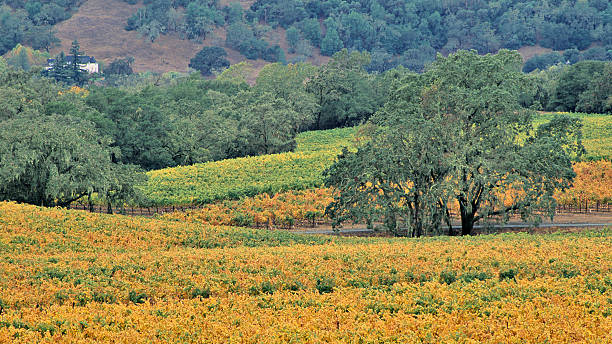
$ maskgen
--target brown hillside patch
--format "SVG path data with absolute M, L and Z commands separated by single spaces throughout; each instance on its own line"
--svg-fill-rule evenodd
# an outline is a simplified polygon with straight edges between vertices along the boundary
M 172 35 L 161 36 L 153 43 L 145 39 L 137 32 L 123 30 L 128 18 L 135 12 L 138 7 L 118 0 L 87 0 L 70 19 L 56 26 L 57 36 L 61 41 L 61 47 L 56 48 L 51 52 L 56 55 L 60 50 L 69 51 L 71 42 L 75 39 L 79 41 L 82 51 L 107 64 L 116 58 L 131 56 L 135 58 L 134 67 L 135 71 L 152 71 L 156 72 L 179 71 L 187 71 L 189 59 L 201 49 L 204 44 L 199 44 L 192 41 L 182 40 Z
M 545 48 L 538 45 L 534 45 L 536 46 L 527 46 L 521 47 L 518 51 L 521 55 L 523 59 L 523 61 L 526 61 L 534 56 L 549 53 L 553 51 L 553 50 L 549 48 Z
M 115 59 L 130 56 L 135 57 L 134 70 L 138 72 L 150 71 L 157 72 L 179 71 L 184 72 L 188 70 L 188 62 L 203 46 L 224 46 L 226 32 L 224 28 L 217 28 L 207 39 L 200 43 L 193 41 L 180 39 L 177 34 L 163 35 L 159 36 L 153 43 L 143 37 L 137 32 L 124 30 L 127 20 L 137 9 L 140 5 L 131 5 L 119 0 L 87 0 L 70 19 L 56 26 L 57 36 L 61 41 L 61 46 L 54 48 L 51 53 L 56 54 L 63 50 L 67 53 L 73 40 L 78 39 L 82 51 L 107 64 Z M 278 44 L 287 52 L 287 46 L 284 28 L 279 28 L 269 32 L 266 38 L 272 44 Z M 233 64 L 247 60 L 239 52 L 225 47 L 228 54 L 228 60 Z M 248 82 L 254 82 L 257 74 L 268 62 L 262 60 L 248 61 L 254 68 L 255 72 Z M 319 56 L 319 52 L 317 48 L 311 61 L 316 64 L 325 63 L 329 58 Z M 240 4 L 246 9 L 250 7 L 254 0 L 240 0 Z M 221 5 L 229 4 L 232 0 L 222 0 Z M 295 55 L 287 55 L 289 61 Z
M 256 1 L 254 0 L 220 0 L 219 3 L 222 7 L 224 6 L 228 6 L 230 3 L 239 2 L 243 9 L 245 9 L 245 10 L 251 7 L 251 5 Z

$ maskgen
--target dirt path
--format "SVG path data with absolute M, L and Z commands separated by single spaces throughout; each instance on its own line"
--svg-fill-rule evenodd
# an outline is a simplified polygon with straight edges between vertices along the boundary
M 612 227 L 612 213 L 588 213 L 584 214 L 560 214 L 556 215 L 553 221 L 546 219 L 538 226 L 534 227 L 530 224 L 522 222 L 518 219 L 514 219 L 506 224 L 487 227 L 480 224 L 475 225 L 475 234 L 485 234 L 494 232 L 498 233 L 503 232 L 549 233 L 559 231 L 565 231 L 569 232 L 591 228 L 597 228 Z M 340 231 L 335 231 L 328 225 L 313 228 L 291 230 L 294 232 L 305 234 L 337 235 L 348 236 L 388 236 L 388 233 L 367 229 L 361 224 L 344 226 Z M 453 223 L 454 228 L 460 228 L 460 223 Z

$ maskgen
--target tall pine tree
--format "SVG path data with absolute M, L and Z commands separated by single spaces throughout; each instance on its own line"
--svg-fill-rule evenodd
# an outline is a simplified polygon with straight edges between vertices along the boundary
M 70 55 L 72 59 L 70 66 L 72 82 L 73 83 L 81 87 L 87 80 L 87 72 L 80 67 L 80 59 L 84 56 L 80 50 L 80 46 L 77 40 L 72 42 L 70 51 Z

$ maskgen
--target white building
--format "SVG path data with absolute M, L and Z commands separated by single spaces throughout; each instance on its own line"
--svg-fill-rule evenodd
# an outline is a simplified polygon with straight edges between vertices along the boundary
M 82 70 L 86 71 L 90 74 L 97 73 L 99 72 L 99 66 L 97 62 L 94 57 L 86 56 L 79 56 L 78 58 L 79 66 Z M 56 61 L 56 59 L 47 59 L 48 65 L 46 68 L 48 70 L 52 68 Z M 72 64 L 75 56 L 65 56 L 65 60 L 66 64 Z

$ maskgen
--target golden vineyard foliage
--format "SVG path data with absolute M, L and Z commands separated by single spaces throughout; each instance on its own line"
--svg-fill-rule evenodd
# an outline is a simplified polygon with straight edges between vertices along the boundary
M 322 171 L 331 164 L 344 146 L 351 146 L 355 134 L 359 128 L 342 128 L 333 130 L 301 133 L 296 139 L 298 146 L 295 152 L 284 153 L 234 159 L 170 168 L 148 172 L 149 180 L 143 191 L 156 205 L 175 205 L 204 204 L 227 199 L 238 199 L 264 193 L 276 193 L 291 190 L 301 190 L 322 186 Z
M 76 86 L 71 86 L 68 90 L 64 91 L 59 91 L 58 93 L 59 95 L 70 94 L 80 95 L 82 99 L 83 98 L 86 98 L 89 94 L 89 90 L 85 89 L 75 85 Z
M 353 147 L 358 137 L 359 128 L 342 128 L 338 129 L 300 133 L 297 137 L 297 148 L 295 152 L 234 159 L 152 171 L 148 173 L 150 180 L 143 190 L 153 203 L 160 206 L 174 206 L 211 203 L 222 200 L 250 197 L 264 193 L 274 194 L 291 190 L 303 190 L 322 186 L 323 180 L 321 172 L 332 164 L 335 158 L 344 146 Z M 586 160 L 609 159 L 612 155 L 612 116 L 588 114 L 568 114 L 581 118 L 583 122 L 583 142 L 587 150 Z M 554 114 L 542 113 L 537 116 L 534 125 L 536 126 L 550 120 Z
M 414 239 L 364 238 L 334 238 L 322 236 L 305 236 L 283 232 L 206 226 L 173 221 L 93 214 L 85 212 L 43 208 L 0 202 L 0 343 L 80 343 L 103 342 L 130 343 L 153 342 L 176 343 L 361 343 L 603 343 L 612 341 L 612 231 L 608 230 L 548 235 L 509 234 L 469 237 L 445 237 Z
M 164 214 L 162 218 L 216 225 L 222 225 L 272 228 L 277 227 L 285 228 L 314 226 L 318 221 L 330 222 L 329 218 L 325 216 L 325 209 L 333 200 L 333 190 L 329 188 L 314 188 L 309 190 L 283 192 L 272 195 L 263 194 L 238 200 L 218 202 L 213 204 L 209 204 L 200 209 Z M 576 175 L 572 188 L 562 193 L 557 193 L 555 197 L 560 205 L 572 205 L 588 203 L 592 207 L 598 204 L 606 204 L 612 202 L 612 162 L 608 160 L 581 162 L 573 164 Z M 506 190 L 504 194 L 506 205 L 510 205 L 515 197 L 518 190 Z M 455 202 L 450 202 L 451 206 L 455 212 L 458 207 Z
M 608 160 L 602 160 L 591 162 L 581 162 L 574 164 L 574 169 L 576 176 L 571 189 L 563 193 L 560 193 L 555 196 L 559 203 L 568 205 L 569 204 L 583 203 L 586 201 L 592 203 L 608 203 L 612 202 L 612 161 Z
M 328 188 L 314 188 L 306 190 L 278 193 L 271 196 L 267 194 L 262 194 L 240 200 L 227 201 L 206 205 L 201 209 L 170 213 L 162 215 L 162 218 L 201 223 L 212 225 L 220 225 L 258 227 L 281 227 L 306 226 L 316 224 L 317 220 L 325 220 L 325 208 L 333 201 L 332 190 Z

